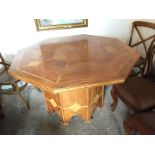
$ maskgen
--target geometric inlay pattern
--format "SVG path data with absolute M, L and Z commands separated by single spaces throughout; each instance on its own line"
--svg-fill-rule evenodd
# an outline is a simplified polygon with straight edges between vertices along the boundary
M 94 98 L 91 104 L 93 104 L 97 103 L 98 99 L 103 95 L 99 95 L 97 94 Z
M 49 101 L 53 107 L 54 108 L 59 107 L 61 109 L 67 110 L 71 110 L 75 112 L 79 111 L 81 108 L 85 108 L 89 106 L 81 106 L 77 103 L 75 103 L 72 105 L 66 108 L 64 108 L 56 104 L 56 102 L 51 98 Z
M 49 100 L 49 101 L 55 109 L 56 106 L 57 108 L 57 106 L 56 102 L 52 99 Z
M 81 108 L 81 106 L 79 104 L 75 103 L 71 106 L 67 108 L 75 112 L 79 111 Z
M 104 37 L 88 35 L 77 35 L 73 36 L 63 37 L 49 39 L 23 49 L 18 53 L 13 61 L 11 66 L 9 70 L 10 75 L 25 81 L 30 82 L 47 90 L 49 90 L 56 94 L 57 93 L 68 90 L 87 87 L 107 85 L 113 84 L 120 83 L 124 82 L 140 55 L 140 54 L 126 44 L 117 39 L 113 38 Z
M 28 66 L 30 67 L 34 67 L 39 65 L 40 63 L 40 61 L 33 61 L 29 63 Z

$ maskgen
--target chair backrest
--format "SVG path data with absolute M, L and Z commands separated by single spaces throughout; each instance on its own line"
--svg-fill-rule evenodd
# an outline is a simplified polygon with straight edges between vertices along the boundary
M 8 70 L 10 66 L 10 65 L 6 63 L 1 53 L 0 54 L 0 64 L 3 65 L 5 70 Z
M 147 78 L 151 75 L 154 68 L 155 62 L 155 37 L 154 37 L 150 44 L 149 48 L 148 49 L 146 60 L 143 70 L 142 75 L 143 77 Z
M 155 32 L 153 35 L 151 32 L 151 36 L 147 36 L 147 37 L 143 35 L 145 34 L 141 33 L 144 31 L 143 28 L 151 29 L 155 30 L 155 23 L 140 21 L 135 21 L 134 23 L 133 21 L 131 32 L 129 41 L 129 45 L 130 47 L 134 47 L 139 45 L 142 44 L 144 48 L 145 53 L 145 57 L 146 55 L 148 50 L 146 42 L 154 38 L 155 34 Z M 135 33 L 137 34 L 139 38 L 137 42 L 137 40 L 135 41 L 134 42 L 134 37 Z

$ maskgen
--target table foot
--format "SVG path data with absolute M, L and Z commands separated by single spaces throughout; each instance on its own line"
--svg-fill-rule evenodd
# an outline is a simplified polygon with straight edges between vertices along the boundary
M 91 120 L 85 120 L 85 121 L 83 122 L 87 124 L 91 122 Z
M 61 121 L 63 125 L 69 125 L 70 121 Z

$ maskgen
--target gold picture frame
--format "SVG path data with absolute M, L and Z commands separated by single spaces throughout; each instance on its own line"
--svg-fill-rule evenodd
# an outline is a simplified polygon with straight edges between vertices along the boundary
M 77 28 L 83 27 L 87 27 L 88 25 L 88 19 L 34 19 L 36 25 L 37 31 L 48 30 L 64 29 Z

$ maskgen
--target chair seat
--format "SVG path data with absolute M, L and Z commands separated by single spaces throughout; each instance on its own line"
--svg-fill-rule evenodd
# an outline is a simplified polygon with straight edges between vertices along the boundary
M 131 76 L 139 75 L 141 73 L 146 60 L 145 59 L 145 58 L 141 56 L 138 60 L 131 72 L 130 75 Z
M 139 77 L 129 77 L 124 84 L 120 84 L 115 86 L 122 100 L 125 100 L 132 109 L 136 111 L 142 111 L 151 108 L 155 106 L 155 84 L 152 82 L 143 78 Z
M 0 93 L 3 94 L 9 95 L 16 94 L 18 95 L 21 102 L 24 106 L 27 111 L 29 108 L 29 107 L 24 98 L 21 92 L 27 85 L 27 83 L 23 83 L 19 80 L 17 80 L 8 75 L 8 70 L 10 66 L 7 62 L 6 64 L 6 62 L 2 56 L 1 52 L 0 54 Z
M 147 78 L 153 82 L 155 82 L 155 61 L 154 61 L 152 66 L 150 74 Z
M 5 70 L 2 69 L 0 70 L 0 81 L 1 81 L 1 83 L 7 83 L 8 81 L 9 83 L 12 82 L 12 83 L 15 82 L 16 80 L 10 76 L 9 76 L 8 72 Z M 2 71 L 1 71 L 2 70 Z
M 1 85 L 1 90 L 7 90 L 8 91 L 13 89 L 12 84 L 17 81 L 17 80 L 8 75 L 8 72 L 6 70 L 2 70 L 4 71 L 0 72 L 0 79 L 1 83 L 11 83 L 6 85 Z M 18 81 L 17 84 L 19 88 L 20 88 L 25 85 L 23 84 L 27 84 L 26 83 L 22 81 Z
M 135 66 L 138 66 L 146 63 L 144 62 L 146 61 L 144 57 L 141 56 L 137 62 Z
M 125 122 L 128 126 L 129 127 L 132 129 L 136 130 L 137 131 L 141 134 L 155 134 L 155 111 L 150 111 L 148 112 L 143 112 L 134 114 L 128 117 L 124 122 L 125 125 Z
M 1 88 L 1 90 L 7 90 L 8 91 L 13 89 L 12 85 L 2 85 Z M 17 84 L 19 88 L 23 87 L 26 83 L 22 81 L 18 81 L 20 82 L 17 82 Z

